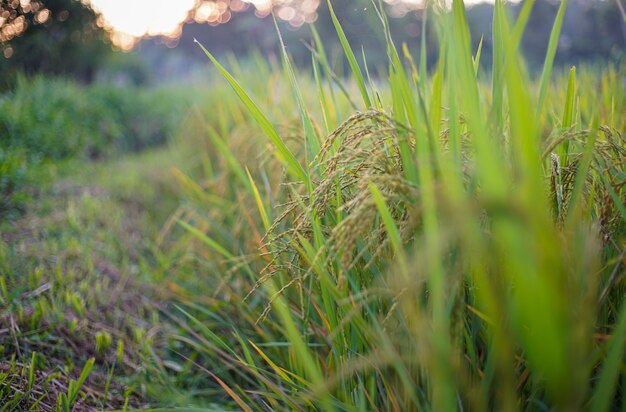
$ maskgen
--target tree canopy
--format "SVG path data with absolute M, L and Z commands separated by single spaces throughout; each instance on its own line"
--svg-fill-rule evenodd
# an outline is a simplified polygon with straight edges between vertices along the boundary
M 20 71 L 29 74 L 41 72 L 70 75 L 86 81 L 90 81 L 98 65 L 111 51 L 110 37 L 99 15 L 89 6 L 78 0 L 0 0 L 0 48 L 3 55 L 0 59 L 0 68 L 4 71 Z

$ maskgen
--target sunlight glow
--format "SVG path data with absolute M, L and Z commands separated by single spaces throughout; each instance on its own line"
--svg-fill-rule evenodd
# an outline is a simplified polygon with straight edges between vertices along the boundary
M 103 15 L 102 25 L 113 29 L 113 42 L 123 49 L 131 49 L 140 37 L 160 35 L 174 39 L 180 37 L 183 23 L 192 21 L 214 25 L 226 23 L 232 18 L 232 14 L 253 6 L 258 17 L 265 17 L 273 11 L 279 19 L 289 22 L 292 26 L 297 27 L 317 19 L 317 10 L 322 0 L 156 0 L 85 0 Z M 384 0 L 392 6 L 390 12 L 393 17 L 400 17 L 412 11 L 422 8 L 424 0 Z M 465 0 L 467 6 L 494 0 Z
M 187 19 L 189 12 L 193 7 L 197 0 L 91 0 L 91 5 L 103 15 L 105 25 L 114 29 L 113 41 L 123 49 L 131 49 L 139 38 L 148 35 L 162 35 L 170 37 L 176 37 L 180 35 L 181 23 Z

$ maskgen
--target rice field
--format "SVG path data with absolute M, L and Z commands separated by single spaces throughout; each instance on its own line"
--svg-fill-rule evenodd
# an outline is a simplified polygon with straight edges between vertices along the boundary
M 619 63 L 561 69 L 553 66 L 567 1 L 563 1 L 556 17 L 542 71 L 531 75 L 519 47 L 534 1 L 527 1 L 514 21 L 503 1 L 496 1 L 493 22 L 493 62 L 481 60 L 481 47 L 472 50 L 463 1 L 454 0 L 450 8 L 434 5 L 426 23 L 438 34 L 438 61 L 426 62 L 425 43 L 414 57 L 407 46 L 394 43 L 381 3 L 375 3 L 389 58 L 385 67 L 371 67 L 364 52 L 349 44 L 339 19 L 332 17 L 348 75 L 336 72 L 325 44 L 311 25 L 311 67 L 295 67 L 284 44 L 280 62 L 257 56 L 251 62 L 219 61 L 199 42 L 215 77 L 189 94 L 176 136 L 153 153 L 103 165 L 80 179 L 80 188 L 98 184 L 104 190 L 67 194 L 57 246 L 24 256 L 29 247 L 13 248 L 10 235 L 0 245 L 0 320 L 11 319 L 21 333 L 0 334 L 3 356 L 11 356 L 11 368 L 0 368 L 0 400 L 7 410 L 76 410 L 139 408 L 154 410 L 317 410 L 322 411 L 575 410 L 614 411 L 626 409 L 626 115 L 626 65 Z M 46 349 L 27 332 L 40 329 L 52 325 L 50 334 L 82 345 L 71 354 L 58 353 L 46 360 Z M 62 371 L 56 384 L 36 367 L 67 364 L 67 359 L 81 360 Z M 97 249 L 105 252 L 96 259 L 81 240 L 87 230 L 99 239 Z M 15 274 L 21 258 L 42 269 L 19 279 Z M 120 300 L 112 300 L 106 311 L 101 300 L 118 293 L 120 278 L 128 282 Z M 76 250 L 53 268 L 48 258 L 66 251 L 68 241 Z M 73 236 L 64 236 L 63 218 L 75 223 Z M 109 215 L 102 210 L 115 210 L 118 224 L 107 228 Z M 117 270 L 105 269 L 106 261 L 116 261 Z M 48 283 L 53 294 L 36 288 Z

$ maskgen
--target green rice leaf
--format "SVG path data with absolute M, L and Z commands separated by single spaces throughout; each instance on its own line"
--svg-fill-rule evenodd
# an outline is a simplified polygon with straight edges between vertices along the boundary
M 536 111 L 536 115 L 539 116 L 543 110 L 543 106 L 551 77 L 554 61 L 558 46 L 558 41 L 560 36 L 566 9 L 568 4 L 568 0 L 562 0 L 553 27 L 550 37 L 542 74 L 541 76 L 539 96 Z
M 177 223 L 180 225 L 195 237 L 204 243 L 219 254 L 228 259 L 233 259 L 233 254 L 229 252 L 217 242 L 213 239 L 209 237 L 201 231 L 182 220 L 178 220 Z
M 301 165 L 285 144 L 274 127 L 258 106 L 235 79 L 217 60 L 201 43 L 196 40 L 196 42 L 206 55 L 210 59 L 230 85 L 253 117 L 261 127 L 277 150 L 276 155 L 279 160 L 284 164 L 292 176 L 304 182 L 309 182 L 307 174 Z
M 620 374 L 624 369 L 624 355 L 626 348 L 626 303 L 622 302 L 620 313 L 614 330 L 608 343 L 608 353 L 601 369 L 598 382 L 595 385 L 596 389 L 593 395 L 591 406 L 589 410 L 603 412 L 611 410 L 611 406 Z
M 349 43 L 341 25 L 335 13 L 330 0 L 328 0 L 328 4 L 332 20 L 347 59 L 352 72 L 356 81 L 366 109 L 373 107 L 367 90 L 365 81 L 359 65 L 357 62 L 355 55 Z

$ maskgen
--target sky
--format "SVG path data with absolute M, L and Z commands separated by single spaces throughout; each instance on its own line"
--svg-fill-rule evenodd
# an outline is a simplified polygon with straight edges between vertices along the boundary
M 177 37 L 181 28 L 181 23 L 187 19 L 197 0 L 91 0 L 92 6 L 101 12 L 107 25 L 115 31 L 114 40 L 124 48 L 130 48 L 138 37 L 146 35 L 162 35 Z M 241 9 L 251 5 L 255 7 L 258 14 L 265 15 L 269 12 L 271 3 L 277 8 L 277 15 L 297 26 L 314 19 L 315 12 L 321 0 L 211 0 L 203 1 L 193 17 L 198 22 L 206 21 L 211 24 L 217 24 L 227 22 L 231 16 L 230 9 Z M 384 0 L 389 3 L 395 3 L 400 7 L 402 2 L 407 6 L 418 6 L 423 0 Z M 465 0 L 466 6 L 490 0 Z

